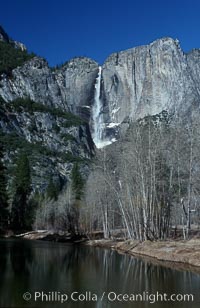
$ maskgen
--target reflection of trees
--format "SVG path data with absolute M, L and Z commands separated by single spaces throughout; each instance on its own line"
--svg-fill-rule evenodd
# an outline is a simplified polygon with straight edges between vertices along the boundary
M 2 288 L 4 283 L 4 277 L 6 272 L 7 262 L 7 254 L 8 254 L 7 250 L 8 250 L 6 245 L 5 245 L 3 241 L 0 246 L 0 292 Z
M 33 292 L 37 290 L 46 292 L 55 291 L 70 293 L 74 291 L 82 292 L 89 291 L 99 294 L 103 291 L 112 291 L 125 294 L 148 292 L 155 293 L 158 291 L 162 293 L 192 293 L 199 287 L 200 279 L 197 280 L 192 273 L 186 272 L 180 272 L 157 265 L 153 265 L 147 261 L 136 259 L 127 255 L 120 255 L 113 250 L 90 247 L 70 246 L 62 244 L 20 241 L 9 241 L 4 245 L 0 245 L 0 308 L 3 302 L 12 306 L 18 306 L 22 307 L 24 304 L 19 297 L 27 290 Z M 137 308 L 148 307 L 143 303 L 138 303 Z M 85 307 L 83 303 L 78 303 L 76 307 Z M 91 302 L 91 306 L 87 303 L 87 307 L 96 307 Z M 125 307 L 133 307 L 128 303 Z M 110 304 L 105 307 L 115 307 Z M 160 305 L 153 305 L 158 308 Z M 182 307 L 185 307 L 182 302 Z
M 30 243 L 25 241 L 17 240 L 6 240 L 0 243 L 0 247 L 2 247 L 2 250 L 0 254 L 0 258 L 1 278 L 0 280 L 2 284 L 0 290 L 0 307 L 5 307 L 20 305 L 20 307 L 24 307 L 24 302 L 22 298 L 22 294 L 29 289 L 29 283 L 31 275 L 31 266 L 33 259 L 32 247 Z M 2 276 L 2 268 L 4 273 L 4 276 Z
M 80 249 L 80 247 L 78 246 L 71 246 L 67 251 L 63 257 L 61 263 L 62 263 L 62 267 L 66 272 L 69 270 L 73 270 L 79 267 L 80 264 L 83 263 L 88 256 L 87 249 Z
M 14 241 L 10 247 L 10 259 L 12 267 L 13 270 L 16 275 L 30 275 L 30 267 L 32 263 L 33 259 L 33 256 L 32 247 L 30 243 L 25 241 Z
M 114 290 L 125 293 L 140 292 L 144 291 L 155 292 L 157 291 L 169 293 L 174 293 L 183 290 L 186 285 L 188 289 L 192 289 L 192 283 L 194 278 L 194 274 L 190 272 L 183 272 L 158 265 L 154 265 L 149 262 L 131 257 L 126 255 L 120 255 L 113 251 L 109 250 L 98 249 L 95 253 L 95 257 L 99 262 L 96 261 L 91 264 L 92 270 L 95 271 L 101 286 L 104 290 Z M 98 263 L 98 267 L 94 266 Z

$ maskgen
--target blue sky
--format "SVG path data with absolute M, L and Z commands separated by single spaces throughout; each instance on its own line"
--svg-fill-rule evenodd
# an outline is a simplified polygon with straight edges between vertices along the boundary
M 188 51 L 193 48 L 200 48 L 200 0 L 163 0 L 106 0 L 87 0 L 83 1 L 79 0 L 0 0 L 0 23 L 12 38 L 25 43 L 29 50 L 34 52 L 46 58 L 51 65 L 60 64 L 75 56 L 87 56 L 102 64 L 106 57 L 113 52 L 122 50 L 140 45 L 147 44 L 156 39 L 166 36 L 170 36 L 174 38 L 178 38 L 184 51 Z

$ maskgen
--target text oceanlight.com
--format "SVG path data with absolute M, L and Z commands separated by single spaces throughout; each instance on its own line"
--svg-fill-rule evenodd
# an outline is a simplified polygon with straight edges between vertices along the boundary
M 51 292 L 37 291 L 33 293 L 27 292 L 23 294 L 23 298 L 25 301 L 44 302 L 55 302 L 64 303 L 68 301 L 81 302 L 95 302 L 99 301 L 118 302 L 148 302 L 152 304 L 156 302 L 194 302 L 194 294 L 174 294 L 160 293 L 158 292 L 154 293 L 150 293 L 147 291 L 140 293 L 132 293 L 128 294 L 117 293 L 113 291 L 107 292 L 102 292 L 102 294 L 99 294 L 88 291 L 82 293 L 75 291 L 71 293 Z

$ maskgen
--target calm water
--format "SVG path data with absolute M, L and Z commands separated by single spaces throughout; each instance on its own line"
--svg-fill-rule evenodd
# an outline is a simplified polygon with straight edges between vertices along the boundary
M 13 240 L 0 240 L 0 307 L 86 307 L 90 308 L 111 307 L 135 307 L 139 308 L 146 307 L 154 307 L 158 308 L 165 307 L 174 307 L 189 308 L 200 307 L 200 275 L 194 274 L 190 272 L 183 272 L 159 266 L 152 265 L 148 262 L 125 255 L 120 255 L 113 251 L 109 250 L 90 247 L 67 246 L 66 244 L 48 242 Z M 122 302 L 118 300 L 112 301 L 116 294 L 135 294 L 142 293 L 145 300 L 149 294 L 156 294 L 156 292 L 163 293 L 167 293 L 168 295 L 190 293 L 194 295 L 194 302 L 157 302 L 153 304 L 147 301 L 142 301 L 135 302 L 132 300 Z M 61 304 L 55 300 L 61 298 L 61 294 L 65 294 L 69 297 L 65 303 Z M 33 297 L 28 301 L 23 300 L 23 294 L 27 292 Z M 70 299 L 72 292 L 78 292 L 73 295 L 74 301 Z M 43 303 L 41 300 L 42 292 L 43 290 Z M 104 291 L 105 293 L 102 301 L 101 299 Z M 34 296 L 38 296 L 36 302 Z M 155 299 L 151 297 L 152 303 Z M 107 298 L 110 293 L 110 300 Z

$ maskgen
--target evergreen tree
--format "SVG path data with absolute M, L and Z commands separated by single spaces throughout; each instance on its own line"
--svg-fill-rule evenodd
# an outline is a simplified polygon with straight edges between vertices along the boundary
M 79 165 L 77 164 L 78 163 L 74 164 L 72 171 L 72 176 L 71 174 L 72 182 L 72 188 L 75 195 L 75 199 L 78 200 L 80 200 L 82 196 L 83 192 L 83 188 L 84 184 L 82 176 L 79 169 Z
M 68 214 L 69 229 L 69 233 L 70 232 L 75 235 L 78 234 L 79 234 L 80 230 L 79 229 L 79 211 L 81 200 L 81 198 L 83 194 L 83 188 L 84 184 L 82 176 L 79 169 L 79 166 L 76 162 L 76 164 L 74 164 L 71 175 L 72 185 L 72 193 L 74 196 L 74 201 L 70 210 Z
M 58 198 L 58 193 L 59 191 L 58 186 L 56 186 L 52 179 L 53 178 L 51 178 L 48 185 L 46 192 L 47 197 L 51 199 L 52 200 L 57 200 Z
M 8 200 L 6 188 L 6 177 L 5 175 L 6 169 L 2 162 L 3 154 L 3 149 L 0 143 L 0 230 L 1 228 L 3 229 L 7 226 L 9 217 L 8 208 Z
M 15 48 L 15 47 L 12 43 L 4 42 L 0 41 L 0 52 L 1 56 L 0 61 L 0 74 L 4 73 L 7 74 L 11 74 L 12 70 L 17 67 L 22 65 L 25 61 L 29 60 L 35 56 L 34 54 L 28 54 L 27 51 Z
M 12 206 L 11 217 L 12 221 L 12 225 L 14 229 L 24 229 L 31 226 L 27 226 L 27 219 L 30 215 L 30 211 L 29 204 L 28 202 L 31 190 L 31 178 L 29 161 L 27 155 L 23 152 L 19 157 L 17 161 L 17 163 L 15 171 L 14 186 L 14 192 L 15 190 Z

